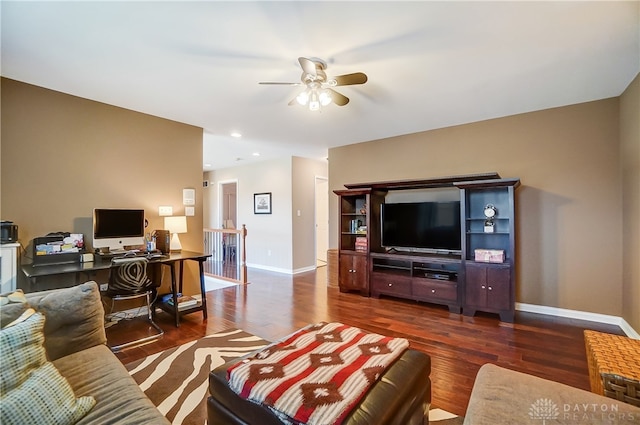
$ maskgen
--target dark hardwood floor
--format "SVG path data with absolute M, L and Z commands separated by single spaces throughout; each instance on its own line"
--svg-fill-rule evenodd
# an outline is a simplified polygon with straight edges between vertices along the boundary
M 450 313 L 446 307 L 389 298 L 377 299 L 362 297 L 357 293 L 340 293 L 338 289 L 326 286 L 326 266 L 316 271 L 293 276 L 256 270 L 248 270 L 249 284 L 212 291 L 207 294 L 209 320 L 203 321 L 201 312 L 184 316 L 179 328 L 175 327 L 168 313 L 157 313 L 157 322 L 165 331 L 163 338 L 157 342 L 123 351 L 117 355 L 124 364 L 218 331 L 237 327 L 270 341 L 278 339 L 307 324 L 323 321 L 336 321 L 381 334 L 407 338 L 411 347 L 429 354 L 432 360 L 432 405 L 459 415 L 464 415 L 477 371 L 482 364 L 491 363 L 588 390 L 589 382 L 583 335 L 584 328 L 621 334 L 620 327 L 529 313 L 517 312 L 515 324 L 500 322 L 497 316 L 480 313 L 472 318 Z

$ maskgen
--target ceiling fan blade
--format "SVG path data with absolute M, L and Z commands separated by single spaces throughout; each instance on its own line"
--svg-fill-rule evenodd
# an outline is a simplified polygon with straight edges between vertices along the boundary
M 334 77 L 332 79 L 336 81 L 336 86 L 352 85 L 357 84 L 363 84 L 367 82 L 368 79 L 365 73 L 358 72 L 358 73 L 347 74 Z
M 299 105 L 299 103 L 297 101 L 297 97 L 295 97 L 287 104 L 290 106 Z
M 301 83 L 283 82 L 260 82 L 257 84 L 266 85 L 279 85 L 298 86 L 303 84 Z
M 299 57 L 298 59 L 301 66 L 304 72 L 313 76 L 317 76 L 316 66 L 315 62 L 307 58 L 303 57 Z
M 329 91 L 331 98 L 333 102 L 334 103 L 339 106 L 343 106 L 349 103 L 349 98 L 343 95 L 332 89 L 327 89 Z

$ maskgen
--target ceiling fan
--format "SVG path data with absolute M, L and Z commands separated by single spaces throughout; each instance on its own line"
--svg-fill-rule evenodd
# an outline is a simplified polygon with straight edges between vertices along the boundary
M 315 111 L 320 110 L 321 106 L 326 106 L 332 102 L 339 106 L 344 106 L 349 102 L 349 98 L 334 90 L 333 87 L 349 85 L 363 84 L 367 82 L 367 76 L 361 72 L 349 74 L 328 78 L 325 72 L 327 63 L 317 58 L 311 58 L 299 57 L 298 60 L 303 71 L 301 77 L 301 82 L 296 83 L 280 82 L 259 82 L 259 84 L 272 85 L 281 85 L 306 86 L 306 89 L 288 103 L 291 105 L 299 104 L 304 106 L 308 106 L 310 110 Z

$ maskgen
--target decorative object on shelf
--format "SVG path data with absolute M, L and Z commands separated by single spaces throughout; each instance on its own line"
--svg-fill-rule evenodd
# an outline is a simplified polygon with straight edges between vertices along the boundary
M 483 211 L 486 218 L 484 225 L 484 233 L 494 233 L 495 227 L 493 219 L 494 219 L 497 213 L 497 210 L 493 204 L 488 204 L 484 207 Z
M 360 211 L 359 209 L 360 214 L 365 215 L 367 214 L 367 204 L 365 203 L 360 209 Z
M 356 219 L 352 219 L 350 223 L 350 233 L 357 233 L 359 228 L 362 224 L 361 220 Z
M 272 214 L 272 196 L 271 191 L 267 193 L 258 193 L 254 194 L 254 214 Z
M 360 252 L 367 252 L 368 248 L 367 238 L 365 237 L 358 237 L 356 238 L 355 247 L 355 251 Z
M 496 207 L 492 204 L 487 204 L 484 208 L 484 213 L 485 217 L 489 218 L 493 218 L 497 215 L 497 211 Z
M 169 231 L 171 235 L 170 250 L 172 252 L 180 252 L 182 249 L 181 243 L 178 234 L 183 233 L 187 233 L 187 220 L 186 216 L 169 216 L 164 218 L 164 228 Z
M 505 255 L 504 250 L 484 249 L 474 249 L 474 260 L 478 262 L 499 263 L 503 263 L 505 260 Z

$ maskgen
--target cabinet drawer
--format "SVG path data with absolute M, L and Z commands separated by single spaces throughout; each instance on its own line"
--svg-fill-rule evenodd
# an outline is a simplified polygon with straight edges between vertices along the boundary
M 411 279 L 402 277 L 400 276 L 383 273 L 374 273 L 371 274 L 372 288 L 372 292 L 407 297 L 411 295 Z
M 429 279 L 419 279 L 417 278 L 413 280 L 412 289 L 412 296 L 423 299 L 435 299 L 453 301 L 457 301 L 457 284 L 449 282 L 445 283 Z

